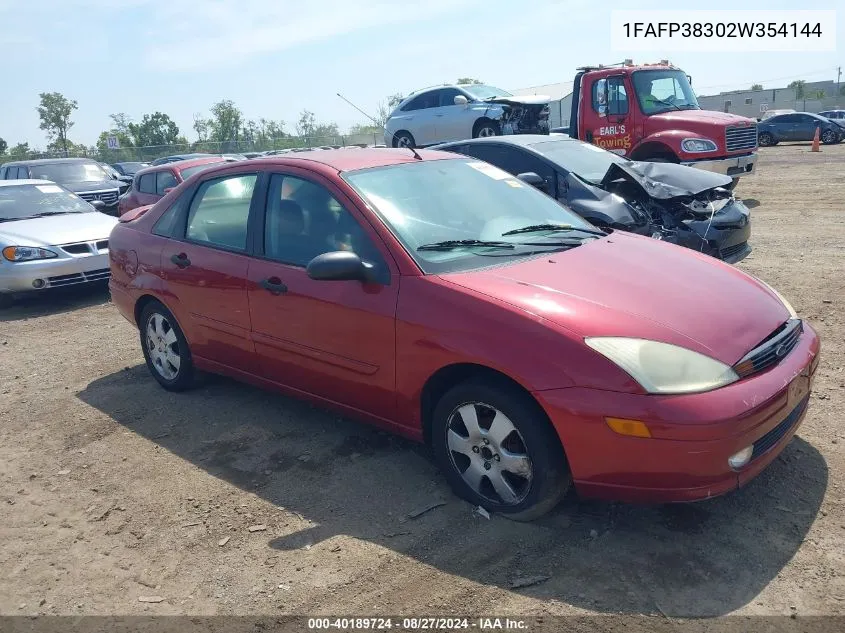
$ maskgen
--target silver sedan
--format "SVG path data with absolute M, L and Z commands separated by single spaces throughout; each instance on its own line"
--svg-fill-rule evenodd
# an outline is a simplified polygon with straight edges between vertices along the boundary
M 91 204 L 53 182 L 41 180 L 0 180 L 0 303 L 7 294 L 108 280 L 109 276 L 108 237 L 117 220 L 100 212 Z

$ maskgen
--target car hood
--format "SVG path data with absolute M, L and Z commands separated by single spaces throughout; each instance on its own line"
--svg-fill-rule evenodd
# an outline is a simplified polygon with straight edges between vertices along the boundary
M 601 182 L 603 188 L 612 181 L 621 177 L 634 182 L 650 197 L 659 200 L 668 200 L 673 198 L 695 196 L 709 190 L 730 185 L 732 180 L 729 176 L 674 163 L 631 162 L 629 163 L 613 163 Z
M 64 183 L 61 183 L 63 187 L 75 193 L 82 192 L 91 192 L 117 189 L 126 185 L 125 182 L 114 180 L 105 180 L 101 181 L 68 182 Z
M 0 224 L 0 240 L 8 245 L 33 246 L 48 246 L 107 239 L 112 229 L 117 223 L 117 219 L 96 211 L 91 212 L 67 214 L 9 222 Z
M 732 126 L 751 126 L 755 124 L 754 120 L 733 114 L 706 110 L 683 110 L 673 111 L 652 115 L 646 118 L 646 131 L 647 135 L 663 132 L 667 130 L 681 130 L 694 133 L 704 138 L 710 138 L 718 144 L 722 143 L 723 129 Z
M 502 266 L 476 271 L 440 275 L 445 281 L 509 304 L 564 328 L 577 337 L 598 336 L 623 336 L 662 341 L 694 350 L 732 365 L 789 318 L 790 314 L 776 295 L 759 281 L 735 268 L 702 254 L 646 237 L 620 232 L 615 233 L 567 251 Z
M 502 97 L 495 97 L 483 100 L 487 103 L 491 103 L 511 105 L 543 105 L 548 104 L 551 100 L 549 96 L 541 95 L 525 95 L 521 96 L 513 95 L 512 96 Z

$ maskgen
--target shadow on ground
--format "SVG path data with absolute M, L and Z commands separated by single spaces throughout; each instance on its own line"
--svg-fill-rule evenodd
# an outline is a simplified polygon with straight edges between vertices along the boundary
M 748 209 L 752 209 L 756 208 L 760 206 L 759 200 L 752 198 L 747 199 L 743 198 L 742 201 Z
M 316 527 L 268 542 L 275 549 L 292 549 L 340 534 L 375 542 L 439 570 L 485 584 L 509 588 L 515 576 L 550 576 L 544 583 L 515 591 L 540 599 L 556 599 L 578 607 L 606 613 L 708 616 L 725 614 L 748 604 L 783 568 L 800 547 L 820 507 L 828 481 L 827 466 L 817 449 L 797 437 L 779 458 L 749 486 L 727 496 L 698 504 L 650 507 L 567 500 L 551 515 L 531 524 L 518 524 L 494 515 L 490 521 L 473 514 L 471 507 L 452 496 L 424 448 L 294 400 L 220 378 L 211 378 L 203 387 L 177 395 L 162 391 L 141 365 L 93 381 L 78 397 L 124 426 L 211 474 L 303 516 Z M 406 516 L 439 500 L 448 503 L 411 520 Z
M 64 287 L 16 295 L 11 298 L 3 298 L 10 303 L 4 305 L 0 304 L 0 322 L 6 322 L 22 320 L 73 311 L 100 304 L 108 303 L 110 299 L 107 283 L 92 283 L 87 285 Z

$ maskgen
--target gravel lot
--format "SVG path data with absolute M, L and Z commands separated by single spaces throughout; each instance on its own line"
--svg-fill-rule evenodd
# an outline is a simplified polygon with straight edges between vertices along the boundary
M 752 207 L 754 253 L 739 266 L 778 288 L 822 336 L 822 360 L 808 415 L 798 435 L 774 464 L 748 487 L 726 497 L 691 505 L 648 507 L 566 500 L 552 515 L 530 525 L 479 516 L 452 495 L 424 449 L 291 399 L 216 377 L 186 394 L 169 394 L 159 387 L 145 369 L 136 331 L 116 313 L 103 288 L 25 299 L 0 314 L 0 614 L 374 614 L 442 615 L 639 614 L 660 617 L 741 614 L 845 614 L 845 427 L 845 349 L 845 143 L 811 154 L 807 144 L 764 148 L 757 176 L 743 180 L 736 192 Z M 413 518 L 408 517 L 438 502 L 444 504 Z

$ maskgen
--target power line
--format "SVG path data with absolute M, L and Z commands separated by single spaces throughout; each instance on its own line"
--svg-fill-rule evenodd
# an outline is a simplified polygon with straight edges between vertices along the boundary
M 806 72 L 796 75 L 759 80 L 752 80 L 740 83 L 730 84 L 723 84 L 707 86 L 702 86 L 701 89 L 711 89 L 738 86 L 744 86 L 753 83 L 760 83 L 785 80 L 790 79 L 799 79 L 808 76 L 818 75 L 836 70 L 835 68 L 830 67 L 819 71 Z

